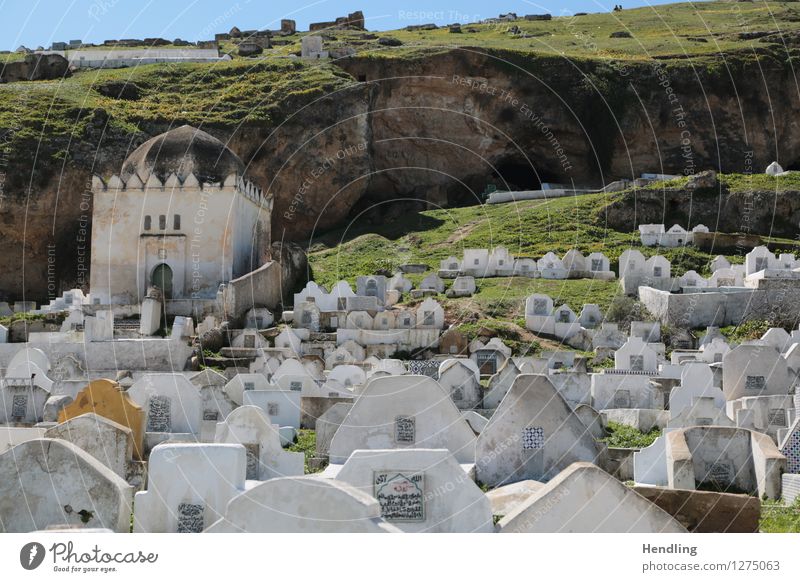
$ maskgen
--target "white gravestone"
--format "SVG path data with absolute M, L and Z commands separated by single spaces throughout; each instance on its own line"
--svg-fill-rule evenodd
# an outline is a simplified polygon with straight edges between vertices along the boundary
M 221 517 L 229 501 L 245 490 L 246 464 L 245 448 L 238 444 L 206 444 L 183 443 L 179 444 L 162 444 L 154 448 L 150 455 L 149 461 L 147 490 L 136 494 L 134 509 L 134 531 L 152 533 L 198 533 Z
M 400 533 L 399 529 L 381 518 L 380 506 L 374 498 L 343 482 L 307 476 L 272 479 L 249 489 L 232 500 L 228 505 L 223 518 L 206 529 L 206 533 L 226 533 L 233 532 L 256 533 Z
M 132 489 L 123 479 L 84 450 L 69 442 L 58 439 L 34 439 L 18 445 L 0 455 L 0 522 L 0 532 L 28 532 L 45 529 L 49 526 L 68 524 L 76 527 L 107 528 L 117 532 L 129 532 Z
M 233 411 L 225 420 L 217 425 L 215 443 L 241 444 L 245 446 L 247 458 L 247 479 L 262 481 L 273 478 L 302 475 L 304 471 L 304 454 L 284 451 L 281 446 L 280 436 L 276 426 L 270 423 L 269 419 L 261 409 L 253 406 L 242 406 Z
M 478 437 L 476 456 L 478 479 L 483 483 L 494 486 L 526 479 L 547 481 L 572 462 L 581 461 L 595 462 L 602 452 L 588 432 L 585 426 L 559 394 L 548 378 L 544 375 L 522 374 L 517 377 L 487 426 Z
M 336 476 L 336 480 L 345 482 L 376 498 L 381 506 L 381 514 L 384 519 L 406 532 L 440 532 L 449 533 L 493 531 L 491 508 L 488 499 L 446 449 L 409 449 L 405 450 L 358 450 L 353 453 Z

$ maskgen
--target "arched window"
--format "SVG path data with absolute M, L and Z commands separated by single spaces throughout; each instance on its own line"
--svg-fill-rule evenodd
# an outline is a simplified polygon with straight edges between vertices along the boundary
M 151 217 L 152 216 L 148 215 L 144 217 L 144 230 L 147 231 L 151 230 L 152 222 Z

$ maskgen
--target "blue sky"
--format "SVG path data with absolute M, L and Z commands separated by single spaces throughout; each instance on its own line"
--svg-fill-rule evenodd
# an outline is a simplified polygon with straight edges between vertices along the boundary
M 400 28 L 411 24 L 433 22 L 440 24 L 474 21 L 510 11 L 520 14 L 543 13 L 548 12 L 554 15 L 607 11 L 616 3 L 596 0 L 527 1 L 523 0 L 480 1 L 468 0 L 378 0 L 345 2 L 329 0 L 184 0 L 179 2 L 172 0 L 0 0 L 0 50 L 13 50 L 22 45 L 35 49 L 39 45 L 47 48 L 51 42 L 75 39 L 97 43 L 107 39 L 161 37 L 171 40 L 178 37 L 191 41 L 211 39 L 214 33 L 227 31 L 235 25 L 242 29 L 277 29 L 281 18 L 296 19 L 299 30 L 307 30 L 309 23 L 330 20 L 359 9 L 365 13 L 368 30 L 383 30 Z M 664 3 L 656 0 L 623 1 L 625 8 Z

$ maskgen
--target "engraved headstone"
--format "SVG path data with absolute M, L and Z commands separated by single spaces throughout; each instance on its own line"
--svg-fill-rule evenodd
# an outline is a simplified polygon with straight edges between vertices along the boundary
M 14 395 L 12 401 L 12 412 L 11 416 L 14 418 L 23 418 L 26 416 L 28 399 L 27 395 Z
M 150 397 L 147 424 L 147 432 L 171 432 L 171 402 L 169 397 L 157 395 Z
M 425 517 L 424 504 L 424 473 L 409 474 L 393 471 L 375 471 L 374 476 L 374 496 L 379 502 L 381 509 L 381 516 L 388 521 L 401 521 L 405 522 L 424 521 Z
M 397 416 L 395 420 L 395 440 L 397 443 L 408 444 L 413 444 L 415 441 L 415 421 L 414 417 L 404 416 Z
M 201 504 L 187 503 L 180 503 L 178 507 L 178 518 L 177 533 L 200 533 L 204 528 L 204 506 Z
M 716 487 L 723 489 L 731 485 L 733 481 L 734 474 L 732 466 L 729 462 L 723 461 L 719 461 L 706 464 L 706 480 Z
M 745 389 L 747 390 L 760 391 L 764 389 L 766 385 L 766 380 L 764 376 L 746 376 Z
M 772 426 L 787 426 L 786 410 L 782 408 L 769 409 L 769 418 L 768 423 Z
M 614 398 L 613 402 L 615 408 L 630 408 L 631 404 L 631 399 L 630 390 L 617 390 L 614 394 Z

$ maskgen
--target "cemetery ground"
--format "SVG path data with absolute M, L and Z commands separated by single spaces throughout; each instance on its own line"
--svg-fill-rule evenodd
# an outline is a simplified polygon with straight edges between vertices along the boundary
M 787 505 L 781 501 L 767 500 L 761 500 L 761 515 L 758 529 L 763 533 L 800 533 L 800 497 L 793 504 Z M 662 434 L 661 430 L 655 428 L 646 434 L 632 427 L 614 422 L 610 422 L 607 428 L 607 435 L 603 440 L 609 447 L 626 448 L 642 448 L 650 445 L 658 437 Z M 314 430 L 302 429 L 298 431 L 296 442 L 286 449 L 293 452 L 302 452 L 305 456 L 305 474 L 319 473 L 326 466 L 309 467 L 309 462 L 316 454 L 316 435 Z M 487 486 L 481 485 L 482 490 L 487 491 L 491 489 Z M 495 515 L 494 522 L 498 522 L 501 516 Z M 633 486 L 633 482 L 626 482 L 626 486 Z
M 601 252 L 609 258 L 613 270 L 617 271 L 620 253 L 635 247 L 647 257 L 662 255 L 670 261 L 674 272 L 693 270 L 706 277 L 711 274 L 710 262 L 718 253 L 707 252 L 692 246 L 672 248 L 642 246 L 638 231 L 622 232 L 608 227 L 605 208 L 617 201 L 636 198 L 636 189 L 615 193 L 587 194 L 547 200 L 531 200 L 495 205 L 485 204 L 463 207 L 399 213 L 396 218 L 373 223 L 355 220 L 353 225 L 323 233 L 306 244 L 313 280 L 328 287 L 343 279 L 354 285 L 357 275 L 382 271 L 391 276 L 402 264 L 424 263 L 434 270 L 440 261 L 451 255 L 460 256 L 464 248 L 490 248 L 503 245 L 516 256 L 538 258 L 551 251 L 561 256 L 570 249 L 579 249 L 582 253 Z M 650 317 L 637 301 L 623 297 L 617 280 L 579 279 L 554 280 L 520 277 L 480 278 L 476 294 L 466 298 L 446 298 L 443 293 L 435 297 L 445 308 L 449 324 L 456 323 L 472 340 L 481 328 L 491 328 L 519 355 L 536 353 L 540 348 L 551 349 L 559 345 L 524 329 L 524 300 L 533 293 L 549 294 L 556 305 L 567 304 L 578 311 L 584 304 L 595 303 L 610 320 L 624 324 L 632 319 Z M 756 190 L 766 192 L 790 192 L 800 190 L 800 174 L 781 176 L 727 174 L 718 177 L 729 193 Z M 738 326 L 723 328 L 722 332 L 738 341 L 756 339 L 768 329 L 771 322 L 751 321 Z M 762 237 L 763 242 L 779 252 L 798 252 L 797 242 L 789 239 Z M 657 182 L 645 187 L 651 191 L 682 187 L 688 178 L 679 178 L 666 182 Z M 741 254 L 724 254 L 733 265 L 744 262 L 745 248 Z M 406 274 L 416 287 L 425 274 Z M 404 305 L 415 305 L 419 300 L 407 299 Z

